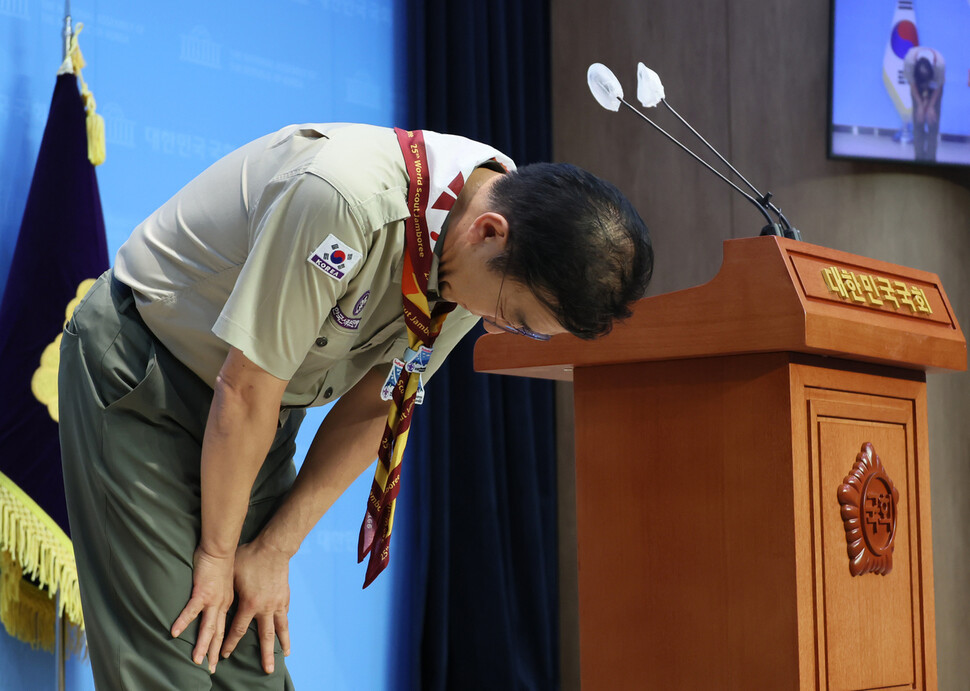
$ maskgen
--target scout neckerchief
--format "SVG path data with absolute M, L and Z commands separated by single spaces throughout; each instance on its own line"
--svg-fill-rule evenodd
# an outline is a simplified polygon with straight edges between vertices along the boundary
M 495 150 L 470 140 L 422 131 L 406 131 L 395 128 L 410 179 L 408 194 L 410 214 L 405 223 L 405 247 L 402 282 L 402 299 L 409 346 L 403 359 L 395 358 L 381 395 L 391 403 L 378 455 L 378 463 L 359 537 L 358 562 L 370 553 L 364 584 L 365 589 L 388 564 L 390 539 L 397 496 L 400 486 L 401 463 L 408 436 L 413 409 L 423 398 L 421 375 L 429 363 L 434 343 L 448 314 L 456 307 L 453 303 L 438 302 L 432 311 L 427 295 L 434 245 L 437 241 L 445 220 L 471 171 L 486 160 L 495 159 L 507 169 L 515 167 L 512 161 Z M 436 184 L 431 171 L 449 174 L 457 167 L 459 173 L 445 185 Z M 430 196 L 443 186 L 434 203 L 429 205 Z M 441 157 L 442 169 L 436 169 L 436 153 Z M 457 154 L 462 161 L 448 154 Z

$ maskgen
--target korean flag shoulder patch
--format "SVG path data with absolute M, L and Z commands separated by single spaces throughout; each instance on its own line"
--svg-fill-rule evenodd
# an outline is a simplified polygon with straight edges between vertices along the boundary
M 347 275 L 362 258 L 362 254 L 337 238 L 334 234 L 330 234 L 307 258 L 310 263 L 334 279 L 341 280 Z

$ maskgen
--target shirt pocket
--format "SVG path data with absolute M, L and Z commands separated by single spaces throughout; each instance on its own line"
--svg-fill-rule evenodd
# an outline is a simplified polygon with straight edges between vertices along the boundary
M 407 341 L 407 333 L 404 322 L 403 314 L 402 316 L 378 328 L 373 334 L 366 338 L 361 339 L 361 343 L 352 348 L 352 353 L 355 354 L 374 350 L 382 346 L 387 346 L 397 341 L 402 340 L 406 345 Z
M 396 356 L 402 356 L 407 343 L 406 333 L 402 317 L 381 326 L 367 338 L 368 326 L 350 329 L 341 326 L 331 315 L 324 323 L 318 333 L 314 343 L 291 382 L 284 408 L 291 408 L 326 404 L 341 395 L 373 367 L 390 362 Z
M 346 358 L 354 348 L 359 336 L 357 329 L 350 329 L 340 325 L 331 314 L 324 323 L 319 331 L 312 347 L 304 363 L 314 362 L 323 367 L 330 363 L 338 362 Z

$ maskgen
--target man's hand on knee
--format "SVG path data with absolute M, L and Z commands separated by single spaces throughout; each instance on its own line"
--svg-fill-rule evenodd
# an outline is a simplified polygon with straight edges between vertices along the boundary
M 275 667 L 275 638 L 279 637 L 284 656 L 290 654 L 290 643 L 288 629 L 289 586 L 288 579 L 289 555 L 258 539 L 239 547 L 236 552 L 234 576 L 235 589 L 239 597 L 239 605 L 222 648 L 222 657 L 228 657 L 246 632 L 253 619 L 257 621 L 263 670 L 268 674 L 273 672 Z
M 202 614 L 198 637 L 192 656 L 194 662 L 201 665 L 204 659 L 208 654 L 210 672 L 214 673 L 218 659 L 218 654 L 224 637 L 227 611 L 233 599 L 233 558 L 209 555 L 201 546 L 196 549 L 194 556 L 193 587 L 191 598 L 172 626 L 171 633 L 173 637 L 178 637 L 192 621 Z

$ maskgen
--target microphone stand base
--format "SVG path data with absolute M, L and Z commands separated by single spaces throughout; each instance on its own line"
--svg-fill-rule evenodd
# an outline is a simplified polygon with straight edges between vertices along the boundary
M 793 227 L 786 228 L 777 222 L 769 225 L 764 226 L 759 236 L 773 235 L 799 241 L 802 240 L 800 231 Z

